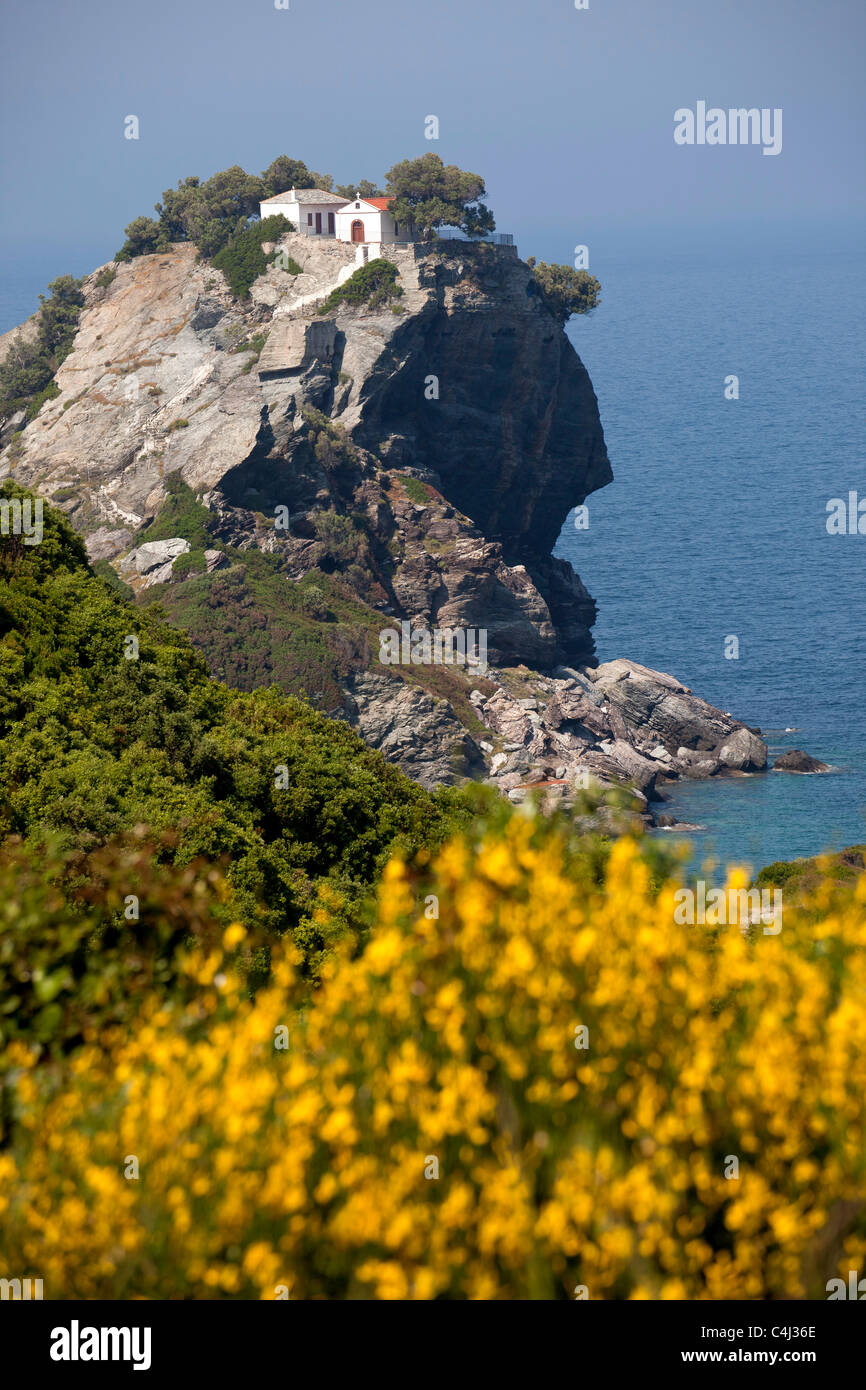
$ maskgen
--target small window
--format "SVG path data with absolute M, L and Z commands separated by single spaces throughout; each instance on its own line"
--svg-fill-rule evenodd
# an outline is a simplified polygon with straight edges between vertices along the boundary
M 307 215 L 307 225 L 312 227 L 313 221 L 313 215 L 310 211 Z
M 328 228 L 329 234 L 335 234 L 335 214 L 332 212 L 328 212 Z
M 394 228 L 395 236 L 399 236 L 399 224 L 395 221 Z

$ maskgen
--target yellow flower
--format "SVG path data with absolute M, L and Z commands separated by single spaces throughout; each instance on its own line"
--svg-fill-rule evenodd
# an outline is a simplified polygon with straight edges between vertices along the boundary
M 515 816 L 474 848 L 455 838 L 424 866 L 424 888 L 439 899 L 437 919 L 419 914 L 418 870 L 394 859 L 383 875 L 375 926 L 363 951 L 342 948 L 327 958 L 318 990 L 305 996 L 295 944 L 274 943 L 270 981 L 250 1000 L 245 987 L 214 984 L 223 953 L 191 950 L 187 978 L 200 984 L 189 1007 L 147 992 L 135 1028 L 113 1030 L 47 1067 L 31 1048 L 13 1042 L 3 1054 L 13 1123 L 0 1157 L 0 1241 L 9 1267 L 37 1267 L 71 1298 L 274 1298 L 285 1287 L 293 1298 L 569 1298 L 584 1284 L 592 1299 L 785 1299 L 824 1296 L 820 1267 L 862 1268 L 866 1259 L 863 1140 L 866 1129 L 866 880 L 820 883 L 810 902 L 788 905 L 778 936 L 677 924 L 674 883 L 658 884 L 656 863 L 640 841 L 614 840 L 605 866 L 556 823 Z M 320 898 L 321 926 L 343 910 L 337 891 Z M 221 938 L 226 953 L 243 943 L 243 927 L 233 922 Z M 133 1154 L 141 1176 L 124 1173 Z M 282 1028 L 291 1045 L 273 1047 Z
M 225 930 L 223 934 L 223 947 L 228 952 L 232 951 L 247 937 L 246 928 L 240 922 L 233 922 Z

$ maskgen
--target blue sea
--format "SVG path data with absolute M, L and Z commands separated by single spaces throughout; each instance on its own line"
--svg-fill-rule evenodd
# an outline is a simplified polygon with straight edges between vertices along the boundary
M 665 809 L 706 829 L 690 836 L 694 865 L 714 857 L 721 863 L 766 864 L 866 841 L 866 535 L 829 535 L 826 503 L 855 491 L 866 500 L 863 415 L 864 250 L 830 238 L 781 249 L 770 238 L 748 243 L 612 254 L 589 267 L 602 283 L 602 302 L 593 314 L 571 320 L 568 332 L 593 380 L 616 481 L 588 499 L 589 529 L 578 532 L 569 516 L 556 549 L 573 564 L 600 606 L 595 635 L 600 660 L 625 656 L 673 675 L 708 701 L 763 731 L 772 755 L 800 747 L 836 768 L 832 775 L 772 774 L 676 785 Z M 739 399 L 725 399 L 725 378 L 739 378 Z M 739 659 L 724 656 L 728 637 L 738 638 Z
M 569 517 L 556 548 L 579 572 L 600 607 L 595 633 L 600 660 L 624 656 L 672 674 L 714 704 L 764 731 L 772 754 L 801 747 L 837 769 L 823 777 L 774 774 L 682 784 L 670 790 L 669 811 L 706 829 L 690 836 L 694 862 L 747 863 L 754 867 L 866 840 L 866 535 L 831 536 L 826 529 L 828 499 L 866 496 L 862 387 L 866 256 L 849 235 L 780 239 L 763 234 L 705 242 L 621 241 L 613 250 L 603 244 L 590 269 L 602 282 L 602 304 L 592 315 L 572 319 L 568 330 L 595 386 L 615 481 L 589 498 L 589 530 L 577 531 Z M 0 289 L 0 333 L 38 308 L 38 294 L 57 273 L 85 273 L 108 258 L 104 248 L 76 248 L 55 265 L 42 255 L 9 256 Z M 725 377 L 739 378 L 739 400 L 725 400 Z M 739 659 L 725 659 L 726 638 L 738 638 Z

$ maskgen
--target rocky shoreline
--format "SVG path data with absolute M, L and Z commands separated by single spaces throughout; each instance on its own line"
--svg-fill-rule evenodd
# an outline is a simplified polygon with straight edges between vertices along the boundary
M 672 825 L 673 817 L 656 817 L 651 806 L 665 801 L 663 789 L 677 781 L 763 771 L 767 766 L 767 746 L 758 732 L 705 702 L 672 677 L 623 658 L 591 668 L 558 668 L 543 674 L 525 667 L 487 670 L 484 683 L 487 689 L 472 688 L 469 698 L 487 737 L 475 736 L 469 755 L 477 769 L 483 764 L 488 782 L 515 803 L 537 790 L 547 804 L 571 804 L 576 793 L 591 786 L 629 785 L 646 823 Z M 407 767 L 419 741 L 418 708 L 379 686 L 371 700 L 355 707 L 353 721 L 367 740 Z

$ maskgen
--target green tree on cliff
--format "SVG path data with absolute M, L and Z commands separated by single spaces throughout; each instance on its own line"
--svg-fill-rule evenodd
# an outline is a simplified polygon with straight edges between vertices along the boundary
M 279 155 L 262 174 L 261 179 L 263 190 L 262 196 L 266 198 L 291 189 L 320 188 L 330 192 L 333 185 L 333 176 L 309 170 L 303 161 L 293 159 L 285 155 Z M 339 188 L 337 192 L 343 195 Z
M 464 171 L 453 165 L 446 166 L 438 155 L 429 153 L 419 158 L 402 161 L 391 168 L 386 175 L 387 194 L 392 198 L 391 211 L 399 224 L 414 222 L 419 233 L 427 237 L 437 228 L 444 225 L 458 227 L 471 236 L 480 236 L 495 229 L 493 213 L 479 200 L 486 195 L 484 180 L 478 175 Z
M 249 216 L 258 212 L 263 192 L 262 180 L 245 172 L 240 166 L 232 166 L 202 183 L 195 177 L 182 180 L 176 189 L 164 192 L 162 204 L 156 204 L 161 223 L 171 240 L 192 240 L 204 256 L 213 256 L 237 232 L 246 227 Z
M 126 262 L 138 256 L 165 251 L 170 247 L 170 238 L 166 230 L 154 219 L 139 215 L 125 229 L 125 243 L 113 258 L 117 262 Z
M 334 191 L 348 201 L 353 201 L 358 193 L 362 199 L 384 196 L 384 191 L 376 184 L 369 180 L 363 179 L 356 182 L 337 186 Z
M 36 320 L 36 334 L 30 338 L 22 337 L 10 347 L 0 367 L 0 421 L 23 407 L 28 407 L 28 419 L 38 411 L 47 393 L 57 396 L 57 388 L 52 386 L 54 374 L 71 350 L 84 300 L 81 280 L 65 274 L 49 284 L 50 297 L 40 295 L 41 306 Z
M 533 273 L 534 286 L 549 309 L 563 325 L 572 314 L 585 314 L 596 308 L 600 300 L 601 285 L 597 279 L 584 270 L 577 271 L 567 265 L 538 263 L 531 256 L 527 262 Z

